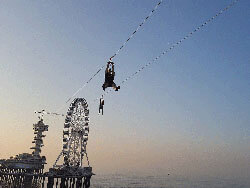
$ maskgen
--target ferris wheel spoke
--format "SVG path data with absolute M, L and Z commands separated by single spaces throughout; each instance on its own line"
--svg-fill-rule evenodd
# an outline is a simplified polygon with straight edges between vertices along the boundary
M 88 139 L 89 129 L 89 112 L 88 105 L 85 99 L 81 98 L 77 98 L 70 104 L 65 121 L 63 135 L 63 153 L 65 164 L 66 165 L 74 166 L 78 166 L 82 164 L 82 157 L 87 154 L 86 153 L 86 148 Z

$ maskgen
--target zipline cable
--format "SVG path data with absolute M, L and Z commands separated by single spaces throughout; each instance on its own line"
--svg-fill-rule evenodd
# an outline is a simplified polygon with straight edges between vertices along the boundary
M 122 45 L 115 53 L 114 55 L 110 57 L 110 61 L 111 60 L 117 55 L 118 55 L 121 50 L 127 43 L 135 34 L 149 18 L 153 15 L 154 11 L 156 11 L 159 6 L 162 2 L 164 0 L 160 0 L 154 8 L 150 13 L 142 22 L 136 29 L 129 37 Z
M 85 87 L 86 87 L 87 84 L 101 71 L 105 66 L 106 65 L 103 65 L 89 80 L 80 88 L 65 102 L 67 103 L 76 95 Z
M 153 14 L 157 9 L 163 1 L 164 0 L 160 0 L 153 9 L 150 13 L 140 24 L 136 29 L 122 45 L 115 53 L 115 54 L 110 57 L 110 61 L 111 60 L 117 55 L 118 55 L 121 50 L 127 43 L 132 37 L 133 39 L 133 37 L 144 24 Z M 102 67 L 98 69 L 98 70 L 88 81 L 73 94 L 66 102 L 66 104 L 70 101 L 71 101 L 74 96 L 78 94 L 81 90 L 87 86 L 87 85 L 106 65 L 103 65 Z M 63 107 L 59 109 L 60 111 Z
M 178 45 L 182 43 L 185 40 L 191 37 L 194 33 L 198 31 L 203 27 L 205 26 L 216 18 L 230 8 L 236 4 L 239 0 L 236 0 L 234 1 L 226 7 L 220 11 L 214 16 L 209 19 L 195 29 L 189 33 L 184 37 L 180 40 L 175 43 L 169 48 L 163 52 L 155 58 L 150 62 L 146 64 L 137 71 L 131 75 L 121 82 L 121 84 L 123 84 L 127 81 L 133 77 L 145 68 L 153 63 L 155 63 L 160 57 L 164 55 L 168 52 L 170 51 Z M 103 96 L 107 95 L 110 91 L 113 91 L 113 89 L 111 89 L 109 90 L 103 94 Z M 62 151 L 57 158 L 54 166 L 56 163 L 59 159 L 62 154 Z M 97 98 L 92 102 L 94 102 L 100 99 L 101 98 Z M 67 143 L 70 142 L 71 138 L 70 138 Z
M 153 14 L 157 9 L 159 6 L 163 1 L 164 0 L 160 0 L 153 9 L 150 13 L 142 22 L 136 29 L 122 45 L 115 53 L 114 55 L 110 57 L 110 60 L 116 56 L 127 43 L 138 31 L 144 24 Z M 71 101 L 73 97 L 77 95 L 81 90 L 87 86 L 87 85 L 106 65 L 103 65 L 88 81 L 73 94 L 65 103 L 62 107 L 58 109 L 58 112 L 62 110 L 63 109 L 65 104 L 66 104 L 70 101 Z M 62 154 L 62 151 L 58 156 L 54 164 L 54 166 L 55 166 Z M 67 143 L 71 140 L 70 138 Z M 89 162 L 88 160 L 88 164 L 89 166 Z
M 150 65 L 157 62 L 158 59 L 173 49 L 177 46 L 179 45 L 185 40 L 189 38 L 195 33 L 205 26 L 209 23 L 211 22 L 220 15 L 236 4 L 239 0 L 235 0 L 223 9 L 218 12 L 217 14 L 207 20 L 203 23 L 197 27 L 192 31 L 178 41 L 174 43 L 171 47 L 164 51 L 159 55 L 151 61 L 143 66 L 138 70 L 134 73 L 122 81 L 120 84 L 121 85 L 123 84 L 132 78 L 137 74 Z M 114 89 L 111 89 L 107 91 L 101 96 L 104 96 L 108 94 L 109 92 L 113 90 Z M 100 99 L 101 98 L 97 98 L 92 102 L 94 102 Z

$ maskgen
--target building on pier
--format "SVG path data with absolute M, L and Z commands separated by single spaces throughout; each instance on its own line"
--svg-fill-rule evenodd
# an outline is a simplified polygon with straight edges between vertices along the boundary
M 30 172 L 35 171 L 33 172 L 38 172 L 43 170 L 46 163 L 46 157 L 44 156 L 40 156 L 41 150 L 42 145 L 43 147 L 43 138 L 46 136 L 42 134 L 44 133 L 42 132 L 48 131 L 48 125 L 44 125 L 43 119 L 40 119 L 37 123 L 33 125 L 34 135 L 35 135 L 34 140 L 32 143 L 35 143 L 35 146 L 30 148 L 30 149 L 34 150 L 31 154 L 27 153 L 18 154 L 18 155 L 11 157 L 8 159 L 4 159 L 0 160 L 0 167 L 3 168 L 17 170 L 25 170 Z
M 0 159 L 0 188 L 1 188 L 1 183 L 8 187 L 28 188 L 33 187 L 49 188 L 56 187 L 68 188 L 66 187 L 86 188 L 90 187 L 90 180 L 93 173 L 88 160 L 86 148 L 89 130 L 89 117 L 88 119 L 89 112 L 86 100 L 82 98 L 75 98 L 71 104 L 66 116 L 63 133 L 63 148 L 52 168 L 50 168 L 48 172 L 43 173 L 44 166 L 46 163 L 46 157 L 41 155 L 41 149 L 43 146 L 44 131 L 48 131 L 48 125 L 44 124 L 43 119 L 43 114 L 52 114 L 42 110 L 39 114 L 39 121 L 33 125 L 34 135 L 34 140 L 31 142 L 35 145 L 29 149 L 34 150 L 30 153 L 22 153 L 8 159 Z M 63 164 L 59 165 L 57 163 L 62 155 L 63 157 Z M 83 158 L 85 155 L 87 162 L 87 166 L 83 166 Z

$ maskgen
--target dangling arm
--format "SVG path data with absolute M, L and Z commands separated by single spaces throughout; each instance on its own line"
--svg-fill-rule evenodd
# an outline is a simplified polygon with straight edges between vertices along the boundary
M 113 63 L 112 66 L 112 73 L 115 77 L 114 65 Z
M 109 63 L 107 63 L 107 68 L 106 66 L 105 75 L 108 71 L 109 67 Z

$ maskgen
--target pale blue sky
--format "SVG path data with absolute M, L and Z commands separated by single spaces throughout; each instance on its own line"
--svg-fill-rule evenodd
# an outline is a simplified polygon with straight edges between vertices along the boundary
M 249 1 L 242 0 L 189 39 L 161 58 L 157 64 L 151 66 L 121 87 L 119 92 L 109 94 L 105 99 L 104 116 L 98 116 L 98 103 L 90 103 L 102 93 L 103 71 L 77 96 L 86 98 L 90 105 L 91 127 L 89 149 L 89 156 L 96 171 L 128 171 L 136 168 L 139 172 L 154 160 L 155 172 L 162 167 L 160 171 L 167 173 L 171 171 L 177 174 L 187 175 L 190 171 L 194 174 L 214 174 L 225 177 L 246 177 L 250 175 L 250 75 L 249 52 L 250 46 Z M 94 74 L 121 45 L 153 8 L 159 0 L 131 1 L 113 0 L 88 1 L 0 1 L 0 107 L 1 149 L 0 158 L 23 151 L 23 148 L 30 148 L 32 137 L 32 124 L 37 120 L 32 111 L 43 109 L 55 111 L 64 104 L 66 100 Z M 195 28 L 229 4 L 230 0 L 211 1 L 201 0 L 165 0 L 156 12 L 136 35 L 114 59 L 116 66 L 116 83 L 120 82 Z M 49 165 L 54 160 L 61 147 L 63 119 L 50 117 L 45 118 L 50 126 L 46 139 L 44 154 L 49 155 Z M 147 162 L 140 164 L 132 162 L 137 159 Z M 122 159 L 115 162 L 112 157 Z M 196 161 L 202 163 L 195 168 Z M 19 146 L 22 150 L 13 150 Z M 68 105 L 61 112 L 65 113 Z M 221 169 L 217 172 L 215 166 Z M 151 153 L 145 156 L 144 152 Z M 205 164 L 211 164 L 207 168 Z

